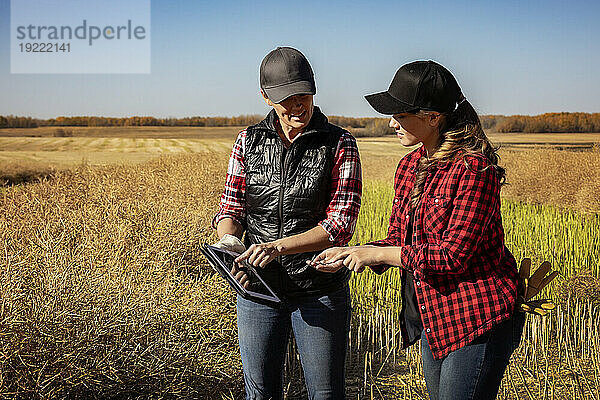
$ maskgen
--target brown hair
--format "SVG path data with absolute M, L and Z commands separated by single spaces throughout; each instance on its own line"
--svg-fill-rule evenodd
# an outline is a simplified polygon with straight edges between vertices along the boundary
M 470 103 L 463 98 L 454 111 L 442 114 L 444 119 L 440 131 L 440 141 L 434 154 L 429 157 L 421 157 L 418 164 L 414 187 L 411 192 L 411 209 L 416 209 L 420 201 L 423 192 L 426 179 L 429 168 L 441 163 L 450 162 L 458 159 L 462 159 L 466 167 L 472 170 L 466 155 L 483 155 L 491 164 L 485 168 L 493 167 L 496 171 L 500 183 L 504 183 L 505 175 L 505 170 L 498 165 L 499 157 L 497 153 L 498 148 L 492 145 L 484 132 L 479 117 Z M 426 111 L 420 111 L 416 114 L 426 114 Z

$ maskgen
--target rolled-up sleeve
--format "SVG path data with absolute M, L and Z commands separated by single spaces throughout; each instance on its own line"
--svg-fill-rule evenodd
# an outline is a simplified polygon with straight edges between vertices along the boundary
M 395 246 L 400 246 L 397 240 L 393 239 L 394 234 L 390 233 L 387 238 L 367 243 L 365 245 L 371 245 L 380 247 Z M 381 274 L 394 266 L 386 264 L 380 264 L 378 265 L 368 266 L 372 271 L 378 274 Z M 389 230 L 392 230 L 391 226 Z
M 219 210 L 212 220 L 212 226 L 216 229 L 217 224 L 223 219 L 230 218 L 236 221 L 245 227 L 246 223 L 246 208 L 245 204 L 246 180 L 244 162 L 246 131 L 244 130 L 239 133 L 233 146 L 229 161 L 226 177 L 225 187 L 220 199 Z
M 327 232 L 330 241 L 335 245 L 346 245 L 350 240 L 354 233 L 361 203 L 362 189 L 362 174 L 359 153 L 356 140 L 347 132 L 341 136 L 336 153 L 332 173 L 331 200 L 326 211 L 326 218 L 318 223 Z

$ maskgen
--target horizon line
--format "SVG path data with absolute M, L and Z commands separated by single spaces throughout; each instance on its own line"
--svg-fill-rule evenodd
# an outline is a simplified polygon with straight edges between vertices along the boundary
M 249 117 L 262 116 L 267 114 L 255 113 L 246 113 L 248 114 L 226 115 L 200 115 L 178 116 L 160 116 L 137 114 L 138 115 L 118 116 L 96 115 L 89 114 L 87 115 L 60 115 L 53 117 L 46 118 L 42 117 L 8 114 L 0 114 L 0 117 L 27 118 L 46 121 L 59 118 L 86 118 L 90 117 L 97 118 L 110 118 L 123 119 L 139 117 L 145 118 L 166 119 L 204 118 L 232 118 Z M 600 114 L 600 111 L 596 112 L 572 111 L 551 111 L 537 114 L 490 114 L 476 113 L 482 117 L 508 117 L 523 116 L 532 117 L 553 114 L 590 114 L 588 115 Z M 327 114 L 326 117 L 339 117 L 360 119 L 375 118 L 386 119 L 392 117 L 388 115 L 378 116 L 354 116 L 334 114 Z

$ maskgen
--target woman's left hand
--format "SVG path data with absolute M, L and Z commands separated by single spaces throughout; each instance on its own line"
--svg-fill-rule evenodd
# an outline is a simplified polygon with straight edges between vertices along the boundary
M 376 246 L 368 246 L 342 247 L 330 248 L 317 255 L 314 260 L 310 262 L 311 266 L 320 271 L 327 272 L 335 272 L 344 266 L 350 270 L 359 273 L 363 271 L 365 267 L 379 264 L 380 248 Z
M 268 243 L 253 244 L 243 253 L 235 259 L 236 264 L 245 260 L 255 267 L 263 267 L 280 255 L 284 248 L 278 242 L 266 242 Z

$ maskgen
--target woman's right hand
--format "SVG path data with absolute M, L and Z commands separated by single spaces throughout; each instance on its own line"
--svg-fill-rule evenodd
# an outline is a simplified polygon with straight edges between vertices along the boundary
M 328 272 L 337 272 L 340 268 L 345 267 L 352 271 L 359 273 L 363 271 L 366 266 L 370 266 L 377 265 L 381 263 L 380 259 L 382 254 L 381 248 L 369 245 L 364 246 L 342 247 L 336 247 L 325 250 L 314 258 L 309 264 L 319 271 Z
M 344 250 L 348 249 L 344 247 L 333 247 L 323 251 L 312 259 L 307 261 L 307 264 L 319 271 L 332 273 L 336 272 L 344 266 L 343 261 L 346 258 Z

